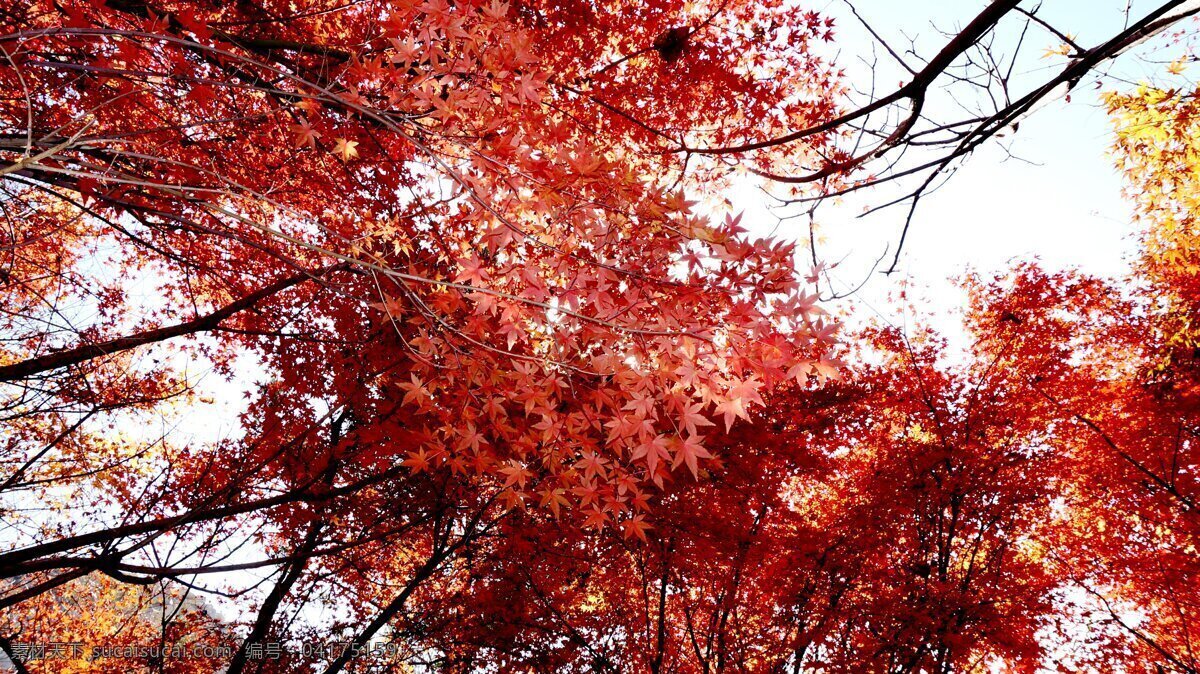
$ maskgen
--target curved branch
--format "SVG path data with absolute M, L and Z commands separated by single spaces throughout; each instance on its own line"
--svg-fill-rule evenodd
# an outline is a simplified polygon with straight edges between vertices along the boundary
M 48 354 L 0 367 L 0 381 L 11 381 L 26 378 L 48 371 L 72 366 L 100 357 L 117 353 L 180 336 L 215 330 L 225 320 L 236 314 L 251 308 L 260 302 L 282 291 L 311 279 L 315 279 L 346 265 L 338 264 L 325 267 L 310 274 L 298 274 L 281 279 L 255 292 L 245 296 L 217 310 L 189 321 L 170 326 L 148 330 L 95 344 L 90 344 Z

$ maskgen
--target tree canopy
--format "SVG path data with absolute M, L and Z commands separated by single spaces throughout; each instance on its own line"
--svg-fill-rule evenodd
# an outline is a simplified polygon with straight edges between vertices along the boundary
M 966 352 L 954 357 L 941 324 L 914 306 L 916 327 L 838 318 L 814 237 L 745 220 L 728 195 L 751 180 L 787 189 L 779 203 L 801 216 L 850 194 L 880 194 L 878 208 L 900 207 L 892 272 L 921 201 L 975 151 L 1153 36 L 1187 46 L 1192 3 L 1160 2 L 1090 47 L 1017 0 L 984 2 L 928 56 L 890 43 L 851 5 L 852 14 L 907 78 L 894 88 L 847 77 L 834 19 L 811 3 L 735 0 L 630 3 L 523 0 L 0 0 L 0 640 L 16 671 L 321 672 L 357 671 L 718 672 L 1200 671 L 1197 443 L 1200 421 L 1199 89 L 1171 85 L 1187 61 L 1171 61 L 1158 81 L 1106 88 L 1115 160 L 1136 210 L 1137 258 L 1130 278 L 1102 278 L 1018 261 L 1002 276 L 964 275 Z M 1048 34 L 1056 61 L 1032 79 L 1013 77 L 1031 31 Z M 994 42 L 1011 32 L 1015 54 Z

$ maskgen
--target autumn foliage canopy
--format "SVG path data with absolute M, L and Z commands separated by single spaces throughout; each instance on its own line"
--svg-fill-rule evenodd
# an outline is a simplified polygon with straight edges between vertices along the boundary
M 0 0 L 0 648 L 17 671 L 320 672 L 356 671 L 715 672 L 1200 671 L 1200 477 L 1200 139 L 1200 91 L 1146 85 L 1105 96 L 1140 238 L 1133 278 L 1106 279 L 1019 263 L 1002 277 L 963 276 L 969 348 L 959 355 L 918 309 L 916 328 L 836 320 L 812 241 L 738 216 L 727 196 L 755 176 L 791 184 L 790 204 L 815 204 L 892 180 L 871 162 L 928 137 L 918 124 L 926 88 L 1019 3 L 994 1 L 885 104 L 910 101 L 916 111 L 865 149 L 852 137 L 878 108 L 854 108 L 831 17 L 785 0 L 644 3 L 519 0 Z M 1160 12 L 1101 45 L 1115 57 L 1137 30 L 1165 29 Z

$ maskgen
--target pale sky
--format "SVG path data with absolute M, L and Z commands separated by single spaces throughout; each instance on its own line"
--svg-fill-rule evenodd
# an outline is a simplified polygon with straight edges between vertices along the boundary
M 1101 90 L 1094 89 L 1095 78 L 1083 80 L 1071 95 L 1071 102 L 1053 101 L 1022 122 L 1010 145 L 1018 159 L 1009 158 L 995 141 L 967 160 L 947 184 L 922 200 L 908 235 L 897 273 L 890 276 L 874 273 L 860 292 L 837 305 L 858 319 L 880 312 L 895 320 L 900 307 L 886 298 L 905 284 L 910 294 L 927 298 L 920 307 L 936 316 L 935 324 L 953 338 L 961 336 L 957 312 L 964 299 L 949 279 L 972 269 L 982 273 L 1001 272 L 1013 261 L 1039 259 L 1047 269 L 1077 268 L 1093 274 L 1119 276 L 1128 271 L 1127 263 L 1136 246 L 1129 203 L 1121 195 L 1122 182 L 1108 153 L 1113 128 L 1098 98 L 1102 90 L 1127 89 L 1149 75 L 1161 80 L 1164 66 L 1147 61 L 1168 61 L 1184 53 L 1183 46 L 1165 46 L 1161 39 L 1124 55 L 1111 68 Z M 830 263 L 846 259 L 833 275 L 851 287 L 860 284 L 887 244 L 891 247 L 882 267 L 889 265 L 907 208 L 903 205 L 863 218 L 856 217 L 867 207 L 882 203 L 898 193 L 885 190 L 818 210 L 818 222 L 826 241 L 818 246 L 821 258 Z M 949 31 L 966 23 L 986 4 L 981 2 L 854 0 L 858 13 L 899 50 L 910 44 L 903 34 L 915 39 L 918 53 L 929 59 L 947 39 L 933 28 Z M 1126 0 L 1047 0 L 1041 14 L 1086 48 L 1103 41 L 1123 28 Z M 869 71 L 857 56 L 871 56 L 871 39 L 841 0 L 823 0 L 815 8 L 836 17 L 838 60 L 858 86 L 868 87 Z M 1030 28 L 1017 69 L 1015 96 L 1065 65 L 1063 56 L 1043 57 L 1044 51 L 1062 42 L 1042 29 Z M 768 201 L 754 188 L 739 189 L 734 198 L 735 207 L 746 211 L 745 220 L 771 229 L 777 220 L 766 208 Z M 999 51 L 1008 55 L 1020 20 L 1009 16 Z M 782 224 L 778 232 L 807 238 L 805 220 Z M 933 114 L 951 115 L 954 105 L 945 97 L 927 106 Z M 908 75 L 893 66 L 878 78 L 892 87 Z M 1135 20 L 1158 3 L 1134 0 L 1131 13 Z M 1193 65 L 1183 78 L 1193 83 L 1200 66 Z M 880 48 L 879 63 L 886 63 L 890 57 Z

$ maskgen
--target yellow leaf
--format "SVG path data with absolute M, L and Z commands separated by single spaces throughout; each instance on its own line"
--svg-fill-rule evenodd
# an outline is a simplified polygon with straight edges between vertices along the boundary
M 342 138 L 337 138 L 333 153 L 339 155 L 344 161 L 348 161 L 359 156 L 357 148 L 359 144 L 357 141 L 353 141 Z

